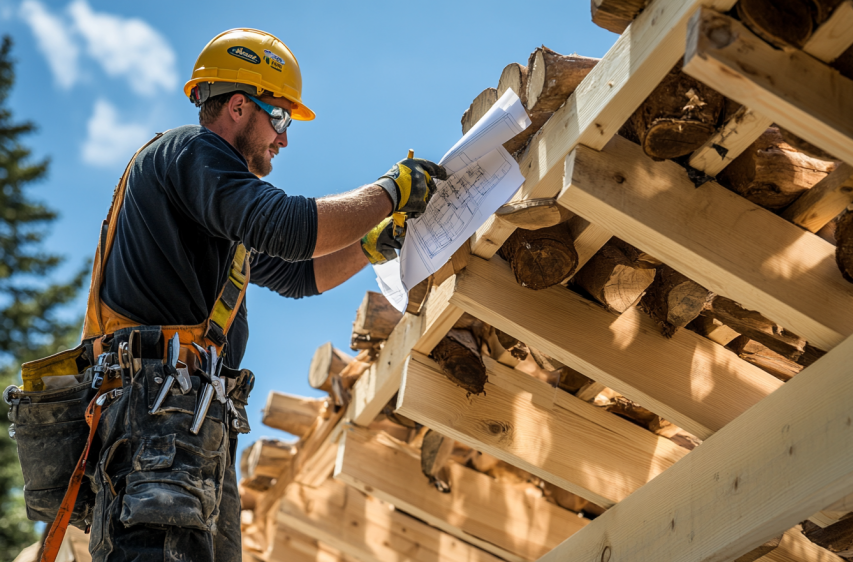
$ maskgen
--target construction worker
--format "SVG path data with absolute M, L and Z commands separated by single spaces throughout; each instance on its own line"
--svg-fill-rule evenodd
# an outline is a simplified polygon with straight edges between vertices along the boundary
M 295 299 L 320 294 L 344 282 L 370 262 L 377 263 L 393 257 L 402 240 L 388 217 L 395 212 L 421 214 L 435 187 L 434 178 L 446 179 L 444 168 L 423 159 L 402 160 L 377 181 L 342 194 L 313 199 L 289 194 L 260 179 L 270 173 L 275 156 L 288 145 L 287 128 L 294 121 L 311 121 L 316 115 L 302 102 L 302 80 L 297 60 L 285 44 L 268 33 L 251 29 L 232 29 L 217 36 L 203 48 L 184 91 L 199 108 L 200 126 L 181 126 L 156 137 L 136 154 L 117 189 L 96 255 L 83 337 L 98 393 L 89 410 L 97 426 L 96 450 L 85 465 L 95 493 L 93 512 L 74 505 L 71 523 L 91 526 L 90 550 L 95 562 L 134 560 L 228 561 L 241 559 L 240 508 L 234 464 L 238 433 L 247 431 L 244 407 L 254 378 L 240 367 L 248 336 L 245 296 L 248 281 Z M 293 326 L 299 321 L 282 314 L 282 325 Z

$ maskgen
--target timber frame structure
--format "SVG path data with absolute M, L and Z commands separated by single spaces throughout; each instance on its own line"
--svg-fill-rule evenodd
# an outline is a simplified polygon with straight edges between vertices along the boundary
M 264 411 L 264 423 L 295 434 L 297 443 L 258 440 L 242 458 L 243 544 L 246 561 L 481 561 L 839 561 L 853 556 L 853 289 L 843 264 L 853 251 L 853 226 L 845 209 L 853 200 L 853 0 L 788 0 L 772 3 L 749 0 L 592 0 L 593 20 L 622 34 L 601 60 L 561 56 L 543 47 L 535 51 L 527 65 L 508 65 L 498 85 L 481 93 L 461 119 L 466 131 L 508 87 L 516 89 L 535 125 L 508 144 L 526 180 L 512 201 L 491 217 L 444 268 L 411 292 L 408 312 L 398 315 L 377 294 L 368 294 L 358 313 L 353 332 L 354 358 L 326 344 L 316 352 L 309 376 L 312 386 L 330 392 L 327 400 L 271 393 Z M 759 157 L 795 161 L 811 175 L 791 196 L 776 181 L 772 204 L 736 186 L 746 166 L 760 175 Z M 671 85 L 678 94 L 677 117 L 666 116 L 659 93 Z M 771 127 L 785 142 L 758 146 Z M 791 29 L 786 14 L 793 14 L 808 30 Z M 685 154 L 666 153 L 693 142 Z

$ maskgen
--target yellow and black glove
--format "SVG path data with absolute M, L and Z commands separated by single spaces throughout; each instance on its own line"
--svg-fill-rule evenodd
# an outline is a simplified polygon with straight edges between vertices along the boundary
M 416 217 L 423 213 L 429 200 L 436 189 L 434 178 L 447 180 L 447 173 L 443 166 L 423 159 L 408 158 L 399 162 L 390 170 L 375 182 L 387 191 L 392 200 L 395 212 L 403 212 L 412 217 Z
M 362 248 L 370 263 L 375 265 L 384 263 L 397 258 L 396 250 L 401 250 L 405 236 L 405 228 L 395 228 L 392 217 L 388 217 L 381 222 L 364 236 L 361 241 Z M 395 230 L 397 231 L 396 237 Z

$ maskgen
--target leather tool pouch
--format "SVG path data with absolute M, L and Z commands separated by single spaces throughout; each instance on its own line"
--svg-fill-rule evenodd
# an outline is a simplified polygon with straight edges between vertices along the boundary
M 85 410 L 95 391 L 91 387 L 91 374 L 85 370 L 90 361 L 83 345 L 46 358 L 24 364 L 22 368 L 23 388 L 9 387 L 3 395 L 9 405 L 10 434 L 15 441 L 25 483 L 24 496 L 28 519 L 49 522 L 54 519 L 67 489 L 71 475 L 86 444 L 89 428 L 85 419 Z M 71 522 L 82 529 L 90 522 L 95 495 L 85 481 L 76 500 Z

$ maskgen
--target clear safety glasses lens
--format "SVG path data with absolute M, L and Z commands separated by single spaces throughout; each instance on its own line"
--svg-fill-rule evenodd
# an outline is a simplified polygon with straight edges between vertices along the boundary
M 248 96 L 251 100 L 267 113 L 270 117 L 270 121 L 275 131 L 279 134 L 284 133 L 291 124 L 293 120 L 290 114 L 286 109 L 268 104 L 252 96 Z

